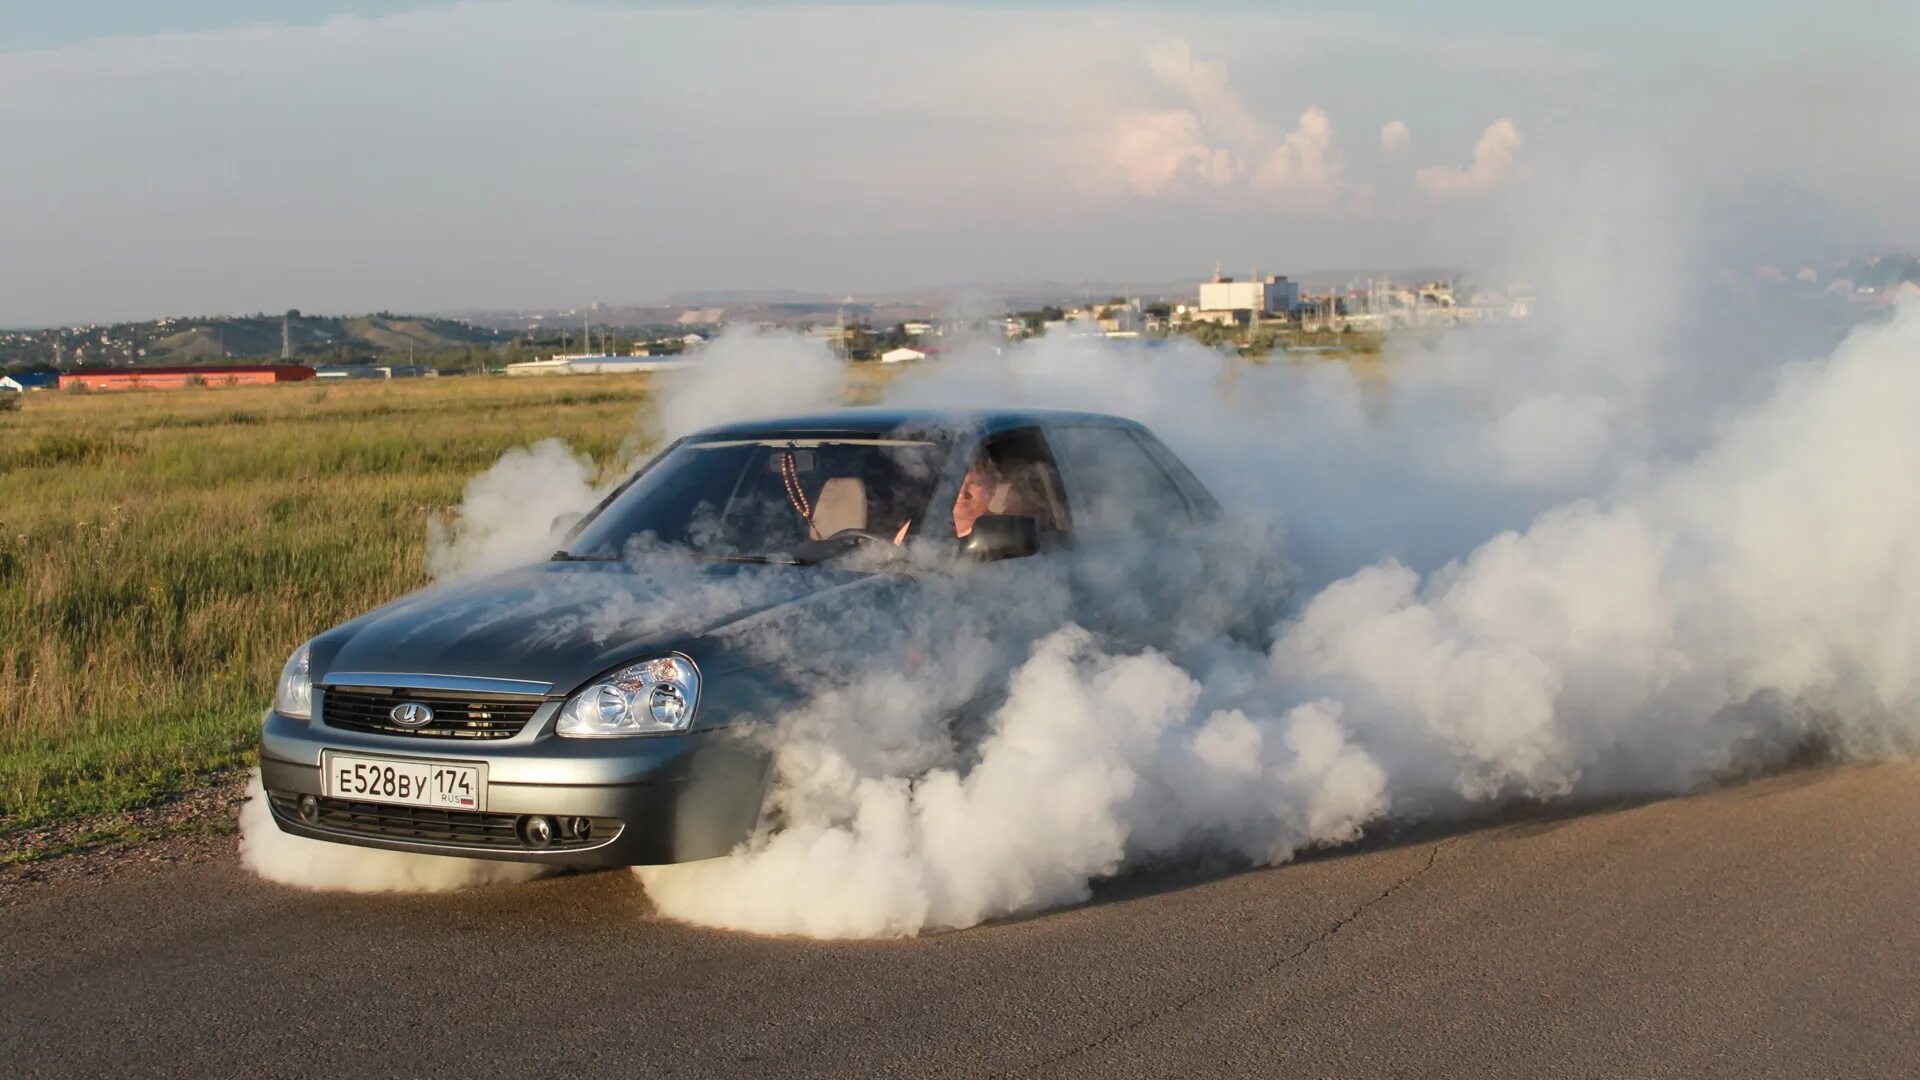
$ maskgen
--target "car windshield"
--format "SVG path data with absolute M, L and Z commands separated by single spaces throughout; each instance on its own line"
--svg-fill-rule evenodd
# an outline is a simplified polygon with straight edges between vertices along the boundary
M 923 518 L 942 460 L 943 447 L 935 441 L 876 435 L 706 439 L 682 443 L 660 458 L 587 525 L 556 558 L 614 559 L 637 549 L 665 547 L 713 557 L 807 563 L 854 546 L 898 544 L 912 523 Z

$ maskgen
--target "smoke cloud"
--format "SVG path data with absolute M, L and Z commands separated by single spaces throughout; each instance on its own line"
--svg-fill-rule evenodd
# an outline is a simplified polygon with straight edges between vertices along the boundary
M 766 606 L 767 596 L 698 595 L 675 611 L 802 681 L 803 700 L 757 727 L 776 766 L 763 829 L 724 859 L 638 871 L 661 914 L 705 925 L 825 937 L 898 936 L 1074 903 L 1107 875 L 1165 863 L 1277 864 L 1315 846 L 1347 843 L 1393 821 L 1471 817 L 1510 802 L 1676 792 L 1773 764 L 1812 746 L 1847 757 L 1910 754 L 1920 745 L 1920 492 L 1903 474 L 1920 452 L 1920 307 L 1909 305 L 1849 329 L 1829 311 L 1770 299 L 1759 309 L 1710 290 L 1681 199 L 1625 164 L 1565 181 L 1536 217 L 1516 206 L 1522 245 L 1498 272 L 1522 276 L 1537 290 L 1535 318 L 1393 343 L 1379 362 L 1247 361 L 1183 342 L 1139 350 L 1092 337 L 1044 338 L 1002 351 L 979 344 L 902 374 L 885 393 L 897 405 L 1068 406 L 1144 420 L 1223 498 L 1227 520 L 1179 542 L 1088 533 L 1070 554 L 955 569 L 914 553 L 912 598 L 901 612 L 870 610 L 853 590 L 839 609 L 724 623 L 729 606 Z M 726 338 L 664 394 L 652 430 L 670 435 L 718 421 L 833 404 L 844 373 L 823 349 L 788 336 Z M 515 535 L 487 524 L 519 482 L 547 482 L 528 460 L 576 470 L 575 497 L 592 494 L 589 465 L 548 449 L 477 478 L 460 515 L 465 565 L 487 565 Z M 541 630 L 605 632 L 659 606 L 642 594 L 609 597 L 583 624 Z M 366 873 L 385 886 L 470 883 L 467 878 Z M 300 878 L 252 853 L 248 864 L 284 880 Z M 1644 295 L 1627 313 L 1594 297 Z M 1558 210 L 1573 193 L 1590 212 L 1574 220 Z M 790 633 L 789 616 L 838 636 Z
M 1668 792 L 1783 759 L 1814 742 L 1842 754 L 1910 753 L 1919 737 L 1920 498 L 1893 478 L 1916 445 L 1905 419 L 1920 402 L 1920 309 L 1854 333 L 1830 358 L 1765 371 L 1769 394 L 1687 459 L 1649 470 L 1642 455 L 1671 443 L 1647 431 L 1574 432 L 1619 471 L 1599 492 L 1552 506 L 1424 574 L 1391 557 L 1334 577 L 1274 624 L 1265 648 L 1234 634 L 1204 594 L 1223 547 L 1203 572 L 1148 549 L 1083 551 L 1085 563 L 1058 571 L 1058 602 L 987 629 L 973 646 L 1024 653 L 976 754 L 953 757 L 936 701 L 879 664 L 786 721 L 775 733 L 783 824 L 725 860 L 639 871 L 663 913 L 692 921 L 761 932 L 864 937 L 957 926 L 1083 899 L 1092 881 L 1128 866 L 1211 854 L 1271 864 L 1310 846 L 1349 841 L 1383 819 L 1465 814 L 1510 800 Z M 1169 416 L 1158 428 L 1204 467 L 1231 443 L 1242 461 L 1285 462 L 1288 439 L 1249 451 L 1257 419 L 1219 405 L 1181 425 L 1180 377 L 1210 387 L 1203 357 L 1179 357 L 1180 378 L 1096 343 L 1044 343 L 995 373 L 1002 395 L 1050 401 L 1069 386 L 1111 408 L 1152 396 Z M 1525 423 L 1482 449 L 1526 458 L 1560 437 L 1558 424 Z M 1125 609 L 1156 612 L 1182 632 L 1144 649 Z M 1285 369 L 1236 377 L 1234 389 L 1271 377 L 1296 396 L 1320 375 Z M 1536 496 L 1540 476 L 1514 468 L 1487 486 Z M 1461 489 L 1444 460 L 1425 477 L 1436 493 Z M 1297 504 L 1296 520 L 1345 511 L 1347 503 Z M 1417 511 L 1401 527 L 1417 532 L 1419 504 L 1404 487 L 1387 496 Z M 978 582 L 965 595 L 987 607 L 1007 598 Z M 1080 383 L 1087 363 L 1130 378 Z M 939 686 L 966 682 L 961 671 L 921 672 Z M 936 373 L 925 387 L 950 400 L 958 392 Z M 1407 382 L 1416 402 L 1446 383 Z M 1508 416 L 1559 406 L 1510 401 Z M 875 759 L 876 736 L 895 749 Z M 1048 595 L 1023 580 L 1020 596 Z M 1107 619 L 1097 634 L 1076 621 Z M 1408 361 L 1445 366 L 1444 354 Z M 1231 597 L 1260 597 L 1237 582 Z
M 431 577 L 442 580 L 487 573 L 537 560 L 555 549 L 557 520 L 591 507 L 597 498 L 592 461 L 574 453 L 565 441 L 557 438 L 509 451 L 494 465 L 467 484 L 458 518 L 450 522 L 437 516 L 429 517 L 426 568 Z
M 659 433 L 662 438 L 671 440 L 708 426 L 744 419 L 831 407 L 841 402 L 846 378 L 845 366 L 824 342 L 745 326 L 730 328 L 697 353 L 698 365 L 670 373 L 664 380 L 659 409 Z

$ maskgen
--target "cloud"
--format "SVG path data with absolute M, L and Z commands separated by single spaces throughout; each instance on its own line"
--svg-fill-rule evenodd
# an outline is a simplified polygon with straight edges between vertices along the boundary
M 1713 67 L 1618 64 L 1590 45 L 1365 16 L 1276 12 L 1239 4 L 1192 12 L 1156 5 L 1102 10 L 967 4 L 646 6 L 565 0 L 435 4 L 395 15 L 247 26 L 9 49 L 0 65 L 0 205 L 34 208 L 0 221 L 0 326 L 231 310 L 438 310 L 646 300 L 683 289 L 789 286 L 844 295 L 920 282 L 1121 276 L 1152 280 L 1235 249 L 1253 216 L 1287 217 L 1289 255 L 1301 265 L 1471 263 L 1495 242 L 1471 223 L 1395 198 L 1371 215 L 1356 210 L 1366 191 L 1393 192 L 1416 178 L 1412 145 L 1344 158 L 1340 196 L 1325 204 L 1256 192 L 1253 179 L 1281 151 L 1268 180 L 1315 175 L 1286 138 L 1309 103 L 1336 117 L 1348 142 L 1381 132 L 1377 102 L 1422 134 L 1500 117 L 1518 100 L 1554 125 L 1526 131 L 1529 176 L 1612 131 L 1630 130 L 1720 204 L 1779 206 L 1751 259 L 1800 266 L 1815 254 L 1920 237 L 1920 151 L 1882 136 L 1917 110 L 1896 56 L 1813 53 L 1771 66 L 1734 52 Z M 1471 166 L 1464 137 L 1455 170 L 1429 174 L 1452 194 L 1501 170 Z M 389 183 L 393 161 L 406 161 L 406 184 Z
M 1240 96 L 1231 86 L 1229 71 L 1224 63 L 1199 57 L 1184 38 L 1155 44 L 1147 49 L 1147 66 L 1154 78 L 1164 86 L 1179 92 L 1189 100 L 1206 126 L 1227 140 L 1239 143 L 1257 142 L 1266 137 L 1264 127 L 1251 113 Z
M 1380 135 L 1380 141 L 1383 149 L 1390 153 L 1403 148 L 1408 144 L 1410 137 L 1410 128 L 1404 121 L 1394 120 L 1383 125 Z
M 1327 114 L 1316 106 L 1302 112 L 1297 126 L 1267 158 L 1251 182 L 1256 191 L 1295 199 L 1310 206 L 1330 206 L 1342 187 L 1342 167 L 1333 146 L 1332 124 Z
M 1305 109 L 1293 130 L 1278 138 L 1253 112 L 1232 85 L 1226 64 L 1198 55 L 1184 38 L 1151 44 L 1145 51 L 1146 70 L 1156 84 L 1185 98 L 1186 107 L 1127 112 L 1118 117 L 1111 155 L 1126 187 L 1136 195 L 1151 197 L 1174 193 L 1186 185 L 1242 190 L 1280 198 L 1289 208 L 1323 210 L 1339 204 L 1343 186 L 1343 170 L 1334 146 L 1331 118 L 1319 106 Z
M 1165 110 L 1127 114 L 1118 123 L 1112 155 L 1128 187 L 1138 195 L 1157 196 L 1175 185 L 1184 176 L 1193 176 L 1212 184 L 1230 183 L 1240 170 L 1237 159 L 1228 150 L 1207 146 L 1199 116 L 1189 110 Z
M 1198 56 L 1184 38 L 1151 43 L 1145 50 L 1146 70 L 1156 84 L 1183 97 L 1186 107 L 1135 111 L 1123 114 L 1117 122 L 1112 157 L 1127 187 L 1138 196 L 1159 196 L 1194 180 L 1205 186 L 1226 186 L 1238 180 L 1243 172 L 1239 152 L 1270 139 L 1233 87 L 1225 64 Z
M 1420 186 L 1435 195 L 1446 196 L 1484 192 L 1503 182 L 1513 171 L 1519 151 L 1524 141 L 1521 132 L 1511 120 L 1502 118 L 1488 127 L 1475 145 L 1472 164 L 1464 169 L 1447 166 L 1436 166 L 1420 169 L 1416 178 Z

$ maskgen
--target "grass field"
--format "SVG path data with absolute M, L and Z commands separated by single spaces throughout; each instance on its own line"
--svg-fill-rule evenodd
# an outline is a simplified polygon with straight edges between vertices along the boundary
M 422 584 L 427 516 L 458 504 L 465 481 L 512 447 L 559 435 L 603 464 L 615 458 L 650 403 L 644 375 L 559 379 L 478 378 L 90 394 L 36 393 L 16 412 L 0 413 L 0 838 L 36 824 L 141 806 L 248 761 L 276 673 L 290 650 L 317 631 Z

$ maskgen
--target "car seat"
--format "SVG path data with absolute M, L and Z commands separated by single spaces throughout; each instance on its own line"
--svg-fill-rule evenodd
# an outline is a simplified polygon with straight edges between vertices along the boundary
M 811 525 L 812 539 L 824 539 L 846 529 L 867 530 L 869 511 L 865 482 L 857 476 L 831 477 L 824 482 L 814 503 Z

